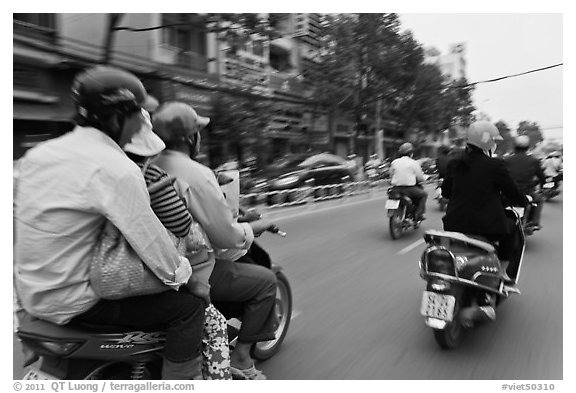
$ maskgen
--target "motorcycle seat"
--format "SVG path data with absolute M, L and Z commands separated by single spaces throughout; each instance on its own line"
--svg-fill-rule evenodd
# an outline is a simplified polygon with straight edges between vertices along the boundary
M 427 243 L 431 243 L 436 239 L 445 239 L 450 240 L 450 239 L 465 243 L 472 246 L 479 248 L 492 253 L 497 252 L 494 246 L 486 240 L 481 240 L 459 232 L 455 232 L 438 230 L 427 230 L 424 235 L 424 238 Z

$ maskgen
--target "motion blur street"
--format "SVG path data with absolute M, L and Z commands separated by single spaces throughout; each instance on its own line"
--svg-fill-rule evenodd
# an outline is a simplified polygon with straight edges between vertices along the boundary
M 364 380 L 415 379 L 562 379 L 562 210 L 562 196 L 545 204 L 542 219 L 543 230 L 528 238 L 519 285 L 522 295 L 513 295 L 499 307 L 496 321 L 476 328 L 466 334 L 460 347 L 453 351 L 444 351 L 439 348 L 419 312 L 421 297 L 425 284 L 418 274 L 418 260 L 424 248 L 422 235 L 426 229 L 442 229 L 441 214 L 434 200 L 427 200 L 427 219 L 419 230 L 407 234 L 396 242 L 390 239 L 384 206 L 386 198 L 384 192 L 380 196 L 351 203 L 327 202 L 327 207 L 314 207 L 306 212 L 276 213 L 279 226 L 289 234 L 285 239 L 264 234 L 260 241 L 276 261 L 281 264 L 292 285 L 294 297 L 294 317 L 282 349 L 276 356 L 260 365 L 270 379 L 360 379 Z
M 391 240 L 387 225 L 384 191 L 355 197 L 292 208 L 271 209 L 264 215 L 275 221 L 288 235 L 282 238 L 265 233 L 259 240 L 275 261 L 283 266 L 292 286 L 294 301 L 293 318 L 285 341 L 279 353 L 272 358 L 258 365 L 270 379 L 299 380 L 403 380 L 471 380 L 525 379 L 534 380 L 563 379 L 562 366 L 563 349 L 562 276 L 563 195 L 545 204 L 542 220 L 543 229 L 528 238 L 519 285 L 522 295 L 513 295 L 499 307 L 496 321 L 476 328 L 466 334 L 460 347 L 452 351 L 441 350 L 434 340 L 431 329 L 426 327 L 419 311 L 424 281 L 418 276 L 418 260 L 424 248 L 422 235 L 426 229 L 441 229 L 441 216 L 436 201 L 428 199 L 427 219 L 417 231 L 410 232 L 397 241 Z M 22 378 L 20 345 L 14 340 L 14 379 Z

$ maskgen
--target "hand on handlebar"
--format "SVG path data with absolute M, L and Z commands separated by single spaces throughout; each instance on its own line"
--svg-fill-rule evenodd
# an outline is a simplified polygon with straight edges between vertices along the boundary
M 260 236 L 264 231 L 272 229 L 275 225 L 273 223 L 266 219 L 262 219 L 260 220 L 254 221 L 249 223 L 253 230 L 255 236 Z
M 241 215 L 238 218 L 238 222 L 252 222 L 261 219 L 261 214 L 256 210 L 250 209 L 252 210 L 245 211 L 241 211 Z

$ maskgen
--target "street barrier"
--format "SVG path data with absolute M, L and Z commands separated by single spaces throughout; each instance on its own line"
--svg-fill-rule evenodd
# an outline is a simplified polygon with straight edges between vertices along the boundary
M 336 199 L 365 194 L 381 190 L 389 186 L 389 179 L 384 180 L 372 181 L 362 181 L 319 186 L 311 187 L 312 186 L 261 193 L 240 194 L 240 203 L 242 206 L 253 207 L 262 205 L 273 208 L 278 207 L 288 207 Z

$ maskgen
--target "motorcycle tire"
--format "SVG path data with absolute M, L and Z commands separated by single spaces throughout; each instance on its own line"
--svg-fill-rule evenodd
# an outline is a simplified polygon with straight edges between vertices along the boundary
M 455 309 L 454 314 L 453 321 L 448 323 L 444 329 L 433 329 L 434 338 L 440 347 L 447 350 L 454 349 L 459 346 L 462 339 L 463 328 L 459 321 L 459 312 L 460 306 L 458 297 L 456 298 Z
M 401 216 L 397 213 L 394 213 L 389 219 L 389 229 L 392 240 L 396 240 L 401 237 L 401 236 L 403 232 L 403 225 Z
M 292 315 L 292 294 L 290 285 L 285 275 L 281 272 L 276 272 L 277 282 L 277 286 L 276 303 L 275 307 L 278 318 L 278 324 L 275 333 L 276 338 L 272 340 L 259 342 L 252 347 L 251 354 L 254 359 L 262 361 L 270 358 L 278 352 L 284 340 L 287 333 Z

